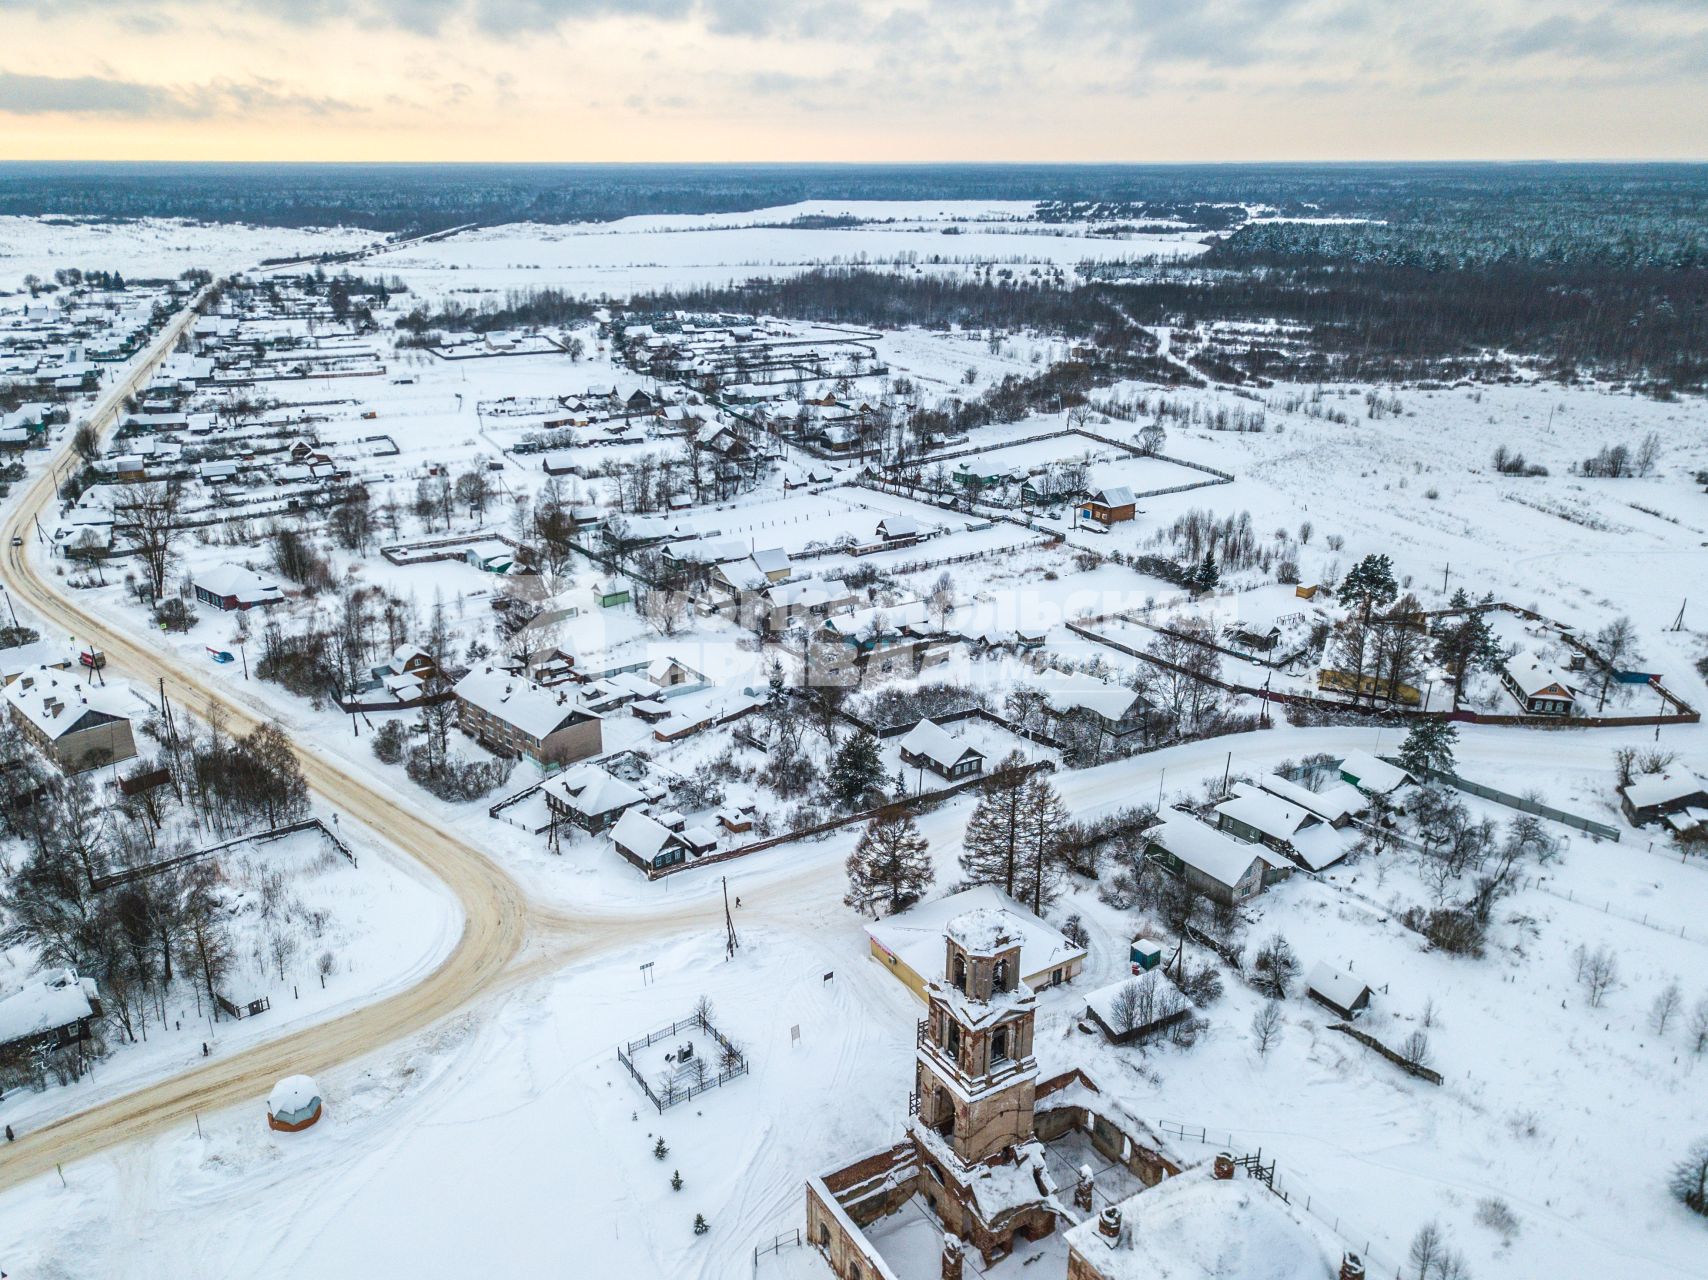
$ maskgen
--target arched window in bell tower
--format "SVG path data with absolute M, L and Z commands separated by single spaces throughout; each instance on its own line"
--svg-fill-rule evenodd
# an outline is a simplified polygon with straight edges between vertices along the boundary
M 957 989 L 965 994 L 967 987 L 967 968 L 964 955 L 957 953 L 954 958 L 952 969 L 952 980 Z
M 993 1062 L 1007 1060 L 1010 1056 L 1010 1033 L 1008 1028 L 1000 1027 L 993 1032 L 991 1043 L 991 1058 Z
M 995 963 L 993 971 L 993 989 L 997 991 L 1007 991 L 1010 986 L 1008 978 L 1008 962 L 1006 958 L 998 958 Z

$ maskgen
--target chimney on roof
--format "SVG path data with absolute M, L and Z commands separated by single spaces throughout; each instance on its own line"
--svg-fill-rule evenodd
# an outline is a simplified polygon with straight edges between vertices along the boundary
M 1105 1244 L 1112 1248 L 1118 1244 L 1122 1231 L 1122 1213 L 1118 1205 L 1110 1205 L 1102 1210 L 1098 1219 L 1098 1231 Z

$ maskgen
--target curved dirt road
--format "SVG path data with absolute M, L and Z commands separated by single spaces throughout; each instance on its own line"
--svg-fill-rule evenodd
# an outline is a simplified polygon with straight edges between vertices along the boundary
M 63 1163 L 184 1119 L 194 1107 L 213 1107 L 261 1096 L 281 1072 L 322 1067 L 355 1056 L 420 1029 L 466 1003 L 499 975 L 521 948 L 527 926 L 527 905 L 517 885 L 478 851 L 442 831 L 404 805 L 345 775 L 335 763 L 298 743 L 304 773 L 316 796 L 403 848 L 450 888 L 461 904 L 465 925 L 453 950 L 426 979 L 414 987 L 333 1020 L 307 1027 L 51 1123 L 20 1138 L 0 1162 L 0 1186 L 9 1186 Z M 124 634 L 62 594 L 52 574 L 40 572 L 27 555 L 37 530 L 35 517 L 56 495 L 56 473 L 70 452 L 67 444 L 20 497 L 4 527 L 6 542 L 0 575 L 15 597 L 47 621 L 83 638 L 106 652 L 111 668 L 149 688 L 164 683 L 167 694 L 192 708 L 219 705 L 236 733 L 251 729 L 262 717 L 190 673 L 178 671 L 170 657 Z M 145 382 L 195 315 L 188 307 L 98 405 L 88 420 L 103 437 L 115 421 L 126 396 Z
M 319 1070 L 358 1057 L 412 1034 L 464 1007 L 484 992 L 603 949 L 633 941 L 640 929 L 674 929 L 706 917 L 707 907 L 693 904 L 624 919 L 533 909 L 516 882 L 473 845 L 435 825 L 404 797 L 394 797 L 345 772 L 336 759 L 301 741 L 295 743 L 309 786 L 318 798 L 416 859 L 457 896 L 465 919 L 460 938 L 445 959 L 419 984 L 343 1015 L 289 1033 L 50 1123 L 7 1146 L 0 1162 L 0 1189 L 69 1162 L 187 1120 L 192 1111 L 257 1100 L 285 1073 Z M 142 642 L 85 609 L 26 554 L 37 535 L 36 515 L 56 496 L 56 472 L 71 452 L 65 444 L 14 505 L 5 525 L 0 577 L 18 600 L 50 623 L 104 650 L 111 668 L 145 687 L 159 688 L 193 711 L 218 706 L 234 732 L 245 732 L 266 718 L 219 687 L 178 666 L 173 656 Z M 144 384 L 195 314 L 188 308 L 100 402 L 88 420 L 103 437 L 112 426 L 127 395 Z M 521 967 L 513 962 L 530 936 L 550 942 L 546 951 Z

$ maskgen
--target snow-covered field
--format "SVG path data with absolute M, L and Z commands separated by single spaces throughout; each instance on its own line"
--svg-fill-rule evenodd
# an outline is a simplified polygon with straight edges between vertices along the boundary
M 133 278 L 175 278 L 188 269 L 201 268 L 220 273 L 252 267 L 262 258 L 282 258 L 346 252 L 376 244 L 381 236 L 354 228 L 315 228 L 299 230 L 151 219 L 122 222 L 76 219 L 42 219 L 0 216 L 0 290 L 18 290 L 27 274 L 48 280 L 59 267 L 116 271 Z
M 597 296 L 619 296 L 648 289 L 720 285 L 747 277 L 790 275 L 822 265 L 865 265 L 923 272 L 950 272 L 988 263 L 1041 271 L 1070 270 L 1082 260 L 1120 260 L 1151 256 L 1192 256 L 1204 250 L 1198 232 L 1150 232 L 1129 237 L 1091 236 L 1086 225 L 1022 221 L 1034 208 L 1026 202 L 812 202 L 747 213 L 631 217 L 608 223 L 559 225 L 513 224 L 489 228 L 377 255 L 368 264 L 432 297 L 456 296 L 467 303 L 473 295 L 547 285 Z M 843 216 L 862 220 L 847 228 L 789 224 L 797 220 Z

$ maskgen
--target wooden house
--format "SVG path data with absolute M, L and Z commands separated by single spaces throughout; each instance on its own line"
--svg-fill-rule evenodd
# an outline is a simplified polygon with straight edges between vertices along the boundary
M 1132 490 L 1126 486 L 1114 486 L 1096 489 L 1080 505 L 1081 516 L 1105 525 L 1134 520 L 1136 512 L 1136 502 Z
M 921 719 L 900 741 L 900 757 L 902 764 L 910 768 L 929 770 L 945 781 L 958 781 L 981 774 L 985 763 L 983 754 L 929 719 Z
M 1306 988 L 1308 996 L 1344 1020 L 1350 1020 L 1369 1006 L 1372 995 L 1371 988 L 1351 973 L 1320 962 L 1314 965 L 1307 976 Z

